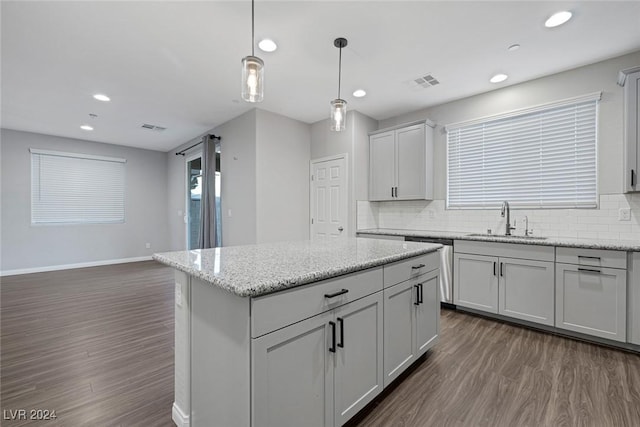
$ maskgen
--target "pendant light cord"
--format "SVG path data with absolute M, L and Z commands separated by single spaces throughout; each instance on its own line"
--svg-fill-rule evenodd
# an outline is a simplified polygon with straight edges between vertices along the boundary
M 255 44 L 254 25 L 254 0 L 252 0 L 252 56 L 255 56 L 254 48 Z
M 342 47 L 340 47 L 339 52 L 339 71 L 338 90 L 338 99 L 340 99 L 341 80 L 341 57 Z

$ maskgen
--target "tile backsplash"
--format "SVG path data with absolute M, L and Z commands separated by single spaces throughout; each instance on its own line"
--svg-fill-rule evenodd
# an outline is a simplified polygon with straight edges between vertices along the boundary
M 600 196 L 599 208 L 593 209 L 511 209 L 511 221 L 517 228 L 512 233 L 518 235 L 524 234 L 525 226 L 525 216 L 528 216 L 529 228 L 533 230 L 533 235 L 555 237 L 640 240 L 640 194 L 612 194 Z M 400 229 L 457 231 L 483 233 L 490 229 L 494 233 L 503 234 L 505 230 L 505 218 L 500 217 L 500 209 L 482 210 L 445 210 L 445 199 L 431 201 L 402 201 L 380 202 L 357 201 L 357 229 L 385 228 Z M 619 221 L 619 209 L 631 209 L 630 221 Z

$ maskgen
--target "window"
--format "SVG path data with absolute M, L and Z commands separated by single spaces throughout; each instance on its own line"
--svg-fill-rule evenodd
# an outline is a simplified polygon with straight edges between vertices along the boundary
M 114 158 L 31 149 L 31 173 L 32 177 L 31 188 L 31 224 L 72 224 L 95 223 L 124 223 L 125 181 L 125 159 Z
M 597 160 L 596 156 L 597 112 L 600 93 L 474 121 L 447 126 L 447 208 L 459 209 L 498 208 L 505 199 L 514 207 L 527 208 L 592 208 L 597 206 Z

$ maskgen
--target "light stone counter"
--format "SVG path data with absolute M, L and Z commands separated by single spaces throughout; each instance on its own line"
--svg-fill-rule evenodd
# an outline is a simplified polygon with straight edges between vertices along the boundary
M 640 251 L 640 241 L 636 240 L 620 240 L 588 239 L 549 237 L 544 239 L 536 238 L 529 239 L 515 236 L 514 237 L 495 235 L 474 236 L 469 232 L 458 232 L 440 231 L 393 229 L 361 229 L 356 232 L 361 234 L 393 236 L 406 236 L 430 238 L 441 238 L 459 240 L 466 240 L 505 243 L 512 243 L 561 247 L 616 250 L 633 252 Z
M 323 239 L 207 249 L 154 254 L 153 259 L 242 297 L 254 297 L 378 266 L 438 250 L 442 245 L 434 244 L 356 238 Z

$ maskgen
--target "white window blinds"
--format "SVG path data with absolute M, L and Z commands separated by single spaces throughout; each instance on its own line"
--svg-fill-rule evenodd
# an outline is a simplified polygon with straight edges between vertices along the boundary
M 588 208 L 597 206 L 597 110 L 600 93 L 560 103 L 520 111 L 496 117 L 447 126 L 447 207 L 465 209 L 498 208 L 505 199 L 514 207 L 529 208 Z
M 114 158 L 31 149 L 31 204 L 32 224 L 123 223 L 125 216 L 125 159 Z

